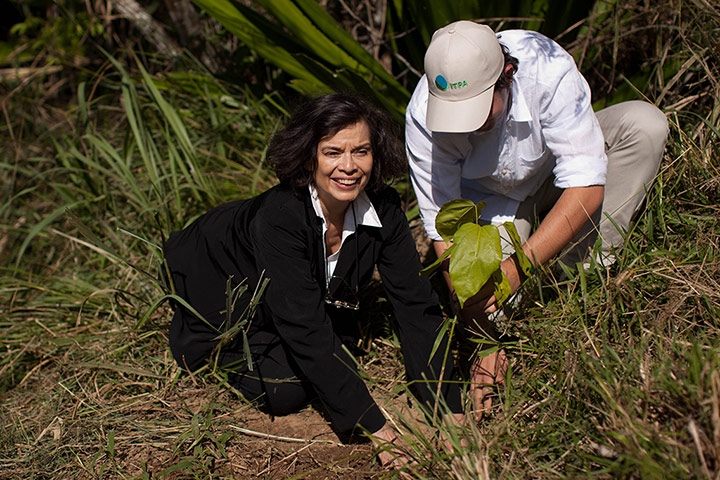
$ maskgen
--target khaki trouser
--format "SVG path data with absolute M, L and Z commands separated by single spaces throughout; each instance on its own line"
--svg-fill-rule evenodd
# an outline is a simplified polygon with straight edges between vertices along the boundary
M 602 209 L 596 212 L 560 256 L 560 262 L 572 267 L 587 258 L 599 233 L 602 243 L 601 253 L 604 259 L 612 258 L 612 252 L 621 248 L 632 217 L 641 204 L 649 187 L 658 171 L 668 134 L 668 123 L 663 113 L 652 104 L 641 101 L 631 101 L 618 104 L 599 111 L 596 115 L 604 135 L 608 166 Z M 551 175 L 536 193 L 523 201 L 519 206 L 514 223 L 523 242 L 529 237 L 534 227 L 553 206 L 563 191 L 555 186 Z M 501 227 L 504 256 L 510 255 L 514 251 Z

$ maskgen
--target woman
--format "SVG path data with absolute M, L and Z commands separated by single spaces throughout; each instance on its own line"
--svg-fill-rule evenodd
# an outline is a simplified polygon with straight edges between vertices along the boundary
M 231 313 L 235 321 L 249 303 L 253 288 L 262 277 L 270 280 L 248 331 L 253 370 L 246 363 L 241 337 L 221 347 L 218 361 L 233 368 L 228 381 L 248 398 L 276 416 L 302 409 L 314 397 L 321 399 L 337 432 L 346 435 L 366 431 L 391 442 L 395 435 L 369 393 L 343 343 L 350 345 L 354 335 L 349 313 L 358 308 L 357 291 L 369 283 L 376 265 L 396 315 L 408 378 L 417 397 L 430 408 L 439 394 L 453 412 L 461 412 L 459 386 L 453 381 L 438 384 L 438 379 L 455 380 L 453 362 L 444 358 L 447 337 L 429 360 L 442 321 L 441 313 L 428 281 L 418 275 L 421 266 L 397 193 L 383 183 L 400 175 L 406 163 L 397 143 L 397 132 L 389 116 L 363 99 L 344 94 L 330 94 L 306 103 L 272 140 L 266 155 L 281 183 L 255 198 L 224 204 L 208 212 L 184 230 L 171 235 L 164 249 L 175 289 L 205 320 L 182 307 L 177 309 L 170 328 L 170 347 L 179 366 L 192 370 L 204 365 L 225 327 L 228 278 L 232 289 L 245 279 L 250 288 L 237 301 Z

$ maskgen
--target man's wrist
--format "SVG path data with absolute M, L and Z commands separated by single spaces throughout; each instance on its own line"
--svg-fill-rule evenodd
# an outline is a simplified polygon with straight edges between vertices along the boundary
M 514 294 L 527 277 L 524 273 L 517 258 L 516 254 L 512 254 L 503 261 L 502 270 L 509 281 L 512 293 Z
M 509 257 L 517 273 L 518 279 L 521 284 L 529 277 L 522 268 L 517 252 L 515 252 Z

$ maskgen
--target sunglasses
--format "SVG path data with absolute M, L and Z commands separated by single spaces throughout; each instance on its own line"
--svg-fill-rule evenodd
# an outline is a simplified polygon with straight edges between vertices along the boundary
M 336 276 L 332 276 L 329 281 L 326 294 L 324 300 L 326 304 L 331 305 L 337 308 L 341 308 L 358 311 L 359 310 L 358 287 L 352 289 L 342 277 Z M 330 294 L 334 289 L 335 295 Z

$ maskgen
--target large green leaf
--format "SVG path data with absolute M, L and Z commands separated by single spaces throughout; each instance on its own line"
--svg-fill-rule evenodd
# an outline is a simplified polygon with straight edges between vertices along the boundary
M 192 0 L 214 18 L 241 41 L 260 55 L 286 72 L 302 81 L 301 85 L 305 86 L 312 85 L 321 88 L 318 81 L 303 65 L 300 61 L 295 58 L 284 48 L 270 40 L 267 35 L 244 15 L 228 0 Z
M 342 66 L 358 71 L 368 71 L 357 59 L 349 55 L 333 42 L 311 22 L 309 18 L 290 0 L 255 0 L 261 6 L 292 33 L 298 42 L 307 48 L 307 53 L 311 52 L 331 65 Z
M 405 106 L 405 102 L 398 103 L 399 99 L 396 97 L 379 95 L 367 81 L 352 70 L 344 70 L 344 69 L 333 71 L 321 63 L 300 53 L 297 57 L 302 60 L 306 68 L 324 85 L 328 87 L 330 91 L 335 90 L 352 90 L 361 94 L 367 97 L 376 97 L 381 105 L 387 110 L 395 116 L 398 121 L 402 121 L 402 116 L 400 112 L 404 111 Z
M 500 268 L 491 275 L 493 281 L 494 287 L 494 294 L 496 301 L 497 306 L 501 306 L 505 301 L 511 294 L 511 289 L 508 278 L 507 278 Z
M 291 87 L 306 95 L 312 96 L 340 89 L 351 89 L 375 98 L 400 121 L 410 95 L 369 53 L 335 22 L 333 18 L 312 0 L 259 0 L 255 1 L 278 23 L 271 22 L 247 6 L 235 5 L 227 0 L 192 0 L 218 21 L 241 41 L 258 54 L 295 78 L 290 83 Z
M 502 257 L 499 233 L 497 227 L 490 225 L 482 226 L 472 223 L 465 223 L 455 232 L 454 241 L 455 249 L 450 260 L 449 271 L 450 278 L 462 308 L 465 301 L 477 293 L 499 267 Z
M 475 223 L 479 217 L 482 210 L 486 204 L 485 202 L 480 202 L 476 204 L 469 200 L 463 199 L 457 199 L 446 203 L 442 206 L 436 217 L 435 223 L 436 229 L 446 243 L 450 243 L 458 230 L 463 224 L 472 222 Z
M 270 0 L 259 1 L 270 11 L 292 32 L 297 35 L 299 39 L 304 39 L 303 44 L 312 49 L 316 54 L 330 63 L 337 66 L 346 66 L 352 68 L 358 63 L 363 67 L 357 70 L 364 72 L 370 72 L 392 89 L 394 94 L 403 99 L 405 103 L 409 100 L 409 92 L 371 55 L 351 36 L 314 0 L 295 0 L 295 2 Z M 307 17 L 308 21 L 302 18 L 297 6 Z
M 503 224 L 515 251 L 519 265 L 525 275 L 530 277 L 534 272 L 534 267 L 530 260 L 524 252 L 521 239 L 513 222 L 506 222 Z

